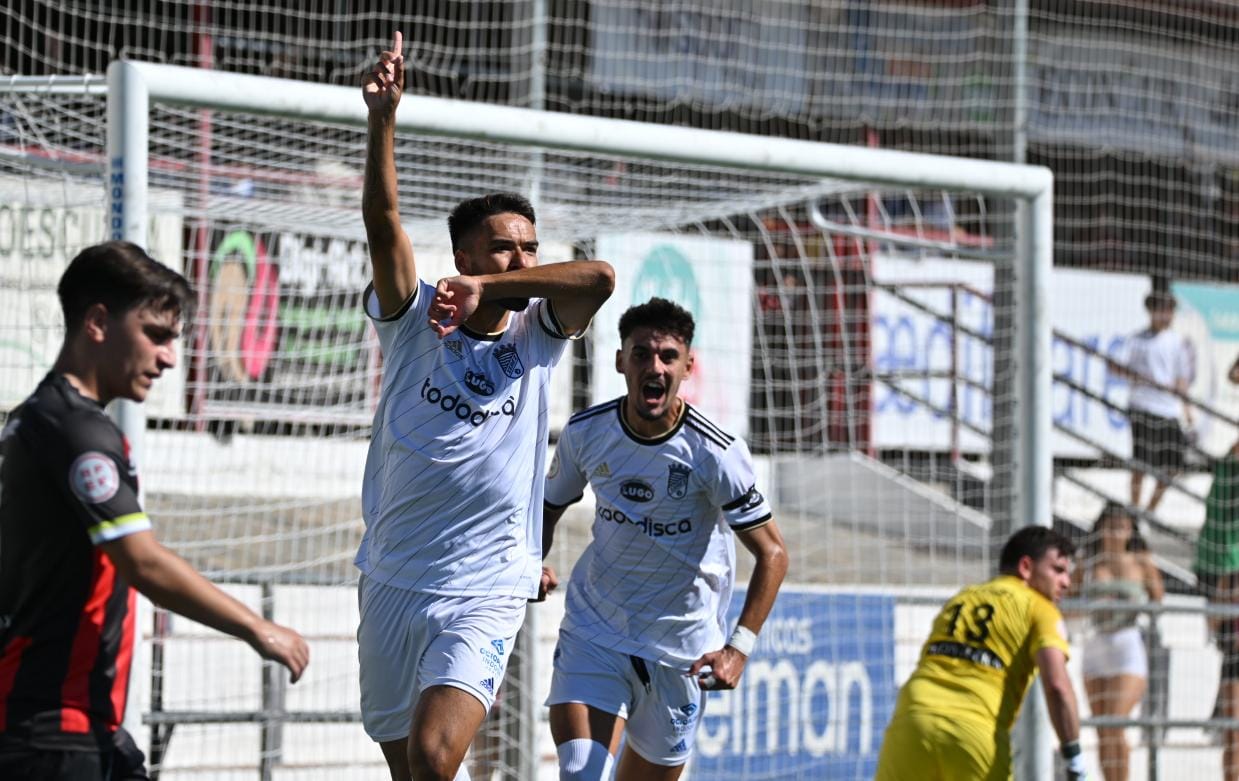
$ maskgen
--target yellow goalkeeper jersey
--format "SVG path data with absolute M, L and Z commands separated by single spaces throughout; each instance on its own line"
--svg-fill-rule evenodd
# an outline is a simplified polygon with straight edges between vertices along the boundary
M 1064 640 L 1061 614 L 1053 603 L 1016 576 L 1001 575 L 985 583 L 966 587 L 947 602 L 935 619 L 930 636 L 923 647 L 918 666 L 901 691 L 894 716 L 919 711 L 943 713 L 995 725 L 1005 732 L 1011 728 L 1036 669 L 1036 654 L 1047 646 L 1068 653 L 1068 643 Z

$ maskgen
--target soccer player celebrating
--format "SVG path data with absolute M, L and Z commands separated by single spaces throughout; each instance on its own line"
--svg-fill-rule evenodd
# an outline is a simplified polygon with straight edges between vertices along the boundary
M 691 753 L 704 702 L 702 690 L 736 688 L 787 569 L 787 550 L 765 499 L 757 489 L 750 455 L 744 442 L 725 433 L 677 395 L 681 383 L 692 369 L 693 316 L 672 302 L 657 298 L 626 311 L 618 324 L 622 345 L 616 356 L 616 369 L 625 376 L 627 395 L 573 415 L 561 435 L 547 479 L 543 551 L 549 551 L 555 525 L 568 505 L 579 500 L 588 481 L 597 499 L 592 540 L 576 564 L 569 583 L 548 701 L 562 780 L 607 780 L 625 728 L 628 734 L 616 777 L 622 781 L 675 781 Z M 739 623 L 724 644 L 724 622 L 734 581 L 735 535 L 756 559 Z M 543 586 L 554 587 L 556 575 L 547 567 Z
M 365 533 L 355 562 L 361 571 L 359 644 L 362 715 L 366 732 L 380 744 L 394 780 L 467 778 L 461 763 L 500 686 L 528 598 L 537 595 L 540 575 L 543 475 L 545 471 L 549 377 L 570 338 L 581 334 L 614 287 L 613 270 L 603 261 L 576 261 L 538 267 L 534 210 L 520 195 L 493 194 L 459 203 L 447 221 L 459 275 L 431 284 L 419 280 L 411 244 L 399 221 L 394 150 L 395 115 L 404 82 L 401 34 L 396 32 L 393 51 L 384 52 L 362 86 L 370 117 L 362 208 L 374 275 L 364 303 L 379 336 L 385 367 L 363 485 Z
M 129 242 L 110 242 L 86 248 L 70 263 L 57 286 L 67 333 L 54 367 L 28 399 L 10 414 L 0 439 L 0 777 L 9 781 L 108 779 L 118 767 L 142 766 L 141 754 L 118 728 L 123 718 L 134 639 L 134 587 L 163 607 L 247 641 L 257 652 L 286 666 L 296 682 L 308 662 L 308 648 L 298 633 L 264 620 L 208 582 L 183 560 L 157 543 L 138 499 L 138 476 L 124 436 L 102 409 L 115 398 L 143 402 L 156 378 L 175 363 L 175 340 L 192 299 L 188 282 Z
M 949 600 L 936 617 L 916 669 L 901 689 L 895 712 L 885 734 L 878 763 L 877 781 L 994 781 L 1011 778 L 1010 731 L 1034 674 L 1040 670 L 1051 722 L 1059 738 L 1069 781 L 1086 778 L 1079 742 L 1079 718 L 1075 694 L 1066 669 L 1068 646 L 1062 634 L 1062 616 L 1055 605 L 1070 587 L 1073 542 L 1049 528 L 1033 526 L 1016 531 L 1000 553 L 1000 575 L 985 583 L 966 587 Z

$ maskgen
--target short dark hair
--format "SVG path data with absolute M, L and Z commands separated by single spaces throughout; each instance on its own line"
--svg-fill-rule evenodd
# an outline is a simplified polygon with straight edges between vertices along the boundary
M 1070 539 L 1049 527 L 1037 526 L 1027 526 L 1015 532 L 1004 545 L 1000 553 L 999 570 L 1003 573 L 1014 573 L 1018 567 L 1019 561 L 1025 556 L 1031 557 L 1034 561 L 1038 560 L 1050 550 L 1055 549 L 1063 556 L 1070 557 L 1074 555 L 1076 546 Z
M 1154 291 L 1147 295 L 1144 301 L 1144 305 L 1147 311 L 1162 311 L 1175 309 L 1177 305 L 1177 300 L 1171 293 L 1164 291 Z
M 151 308 L 161 312 L 168 311 L 185 320 L 191 319 L 194 302 L 191 286 L 182 275 L 153 259 L 138 245 L 125 241 L 109 241 L 84 248 L 70 263 L 60 278 L 57 290 L 65 320 L 66 330 L 71 334 L 82 325 L 87 310 L 94 304 L 103 303 L 111 316 L 120 316 L 135 308 Z
M 499 214 L 514 213 L 527 219 L 532 224 L 536 224 L 535 212 L 529 201 L 519 194 L 504 192 L 500 192 L 462 201 L 453 209 L 448 218 L 449 233 L 453 251 L 457 250 L 468 235 L 488 218 Z
M 619 331 L 621 343 L 637 328 L 646 327 L 675 336 L 683 340 L 686 345 L 691 346 L 695 328 L 694 318 L 690 312 L 670 300 L 656 297 L 643 304 L 633 306 L 624 312 L 619 321 Z

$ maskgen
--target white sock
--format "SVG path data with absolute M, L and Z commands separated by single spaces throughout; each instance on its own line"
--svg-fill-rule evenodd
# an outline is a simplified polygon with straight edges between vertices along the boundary
M 610 781 L 613 759 L 605 746 L 597 741 L 586 739 L 573 739 L 560 744 L 557 748 L 560 781 Z

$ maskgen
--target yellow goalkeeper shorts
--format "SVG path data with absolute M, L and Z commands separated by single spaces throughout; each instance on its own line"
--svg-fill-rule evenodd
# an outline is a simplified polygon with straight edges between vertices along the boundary
M 1012 776 L 1009 734 L 998 734 L 994 725 L 941 714 L 917 712 L 896 714 L 886 729 L 880 753 L 875 781 L 1010 781 Z

